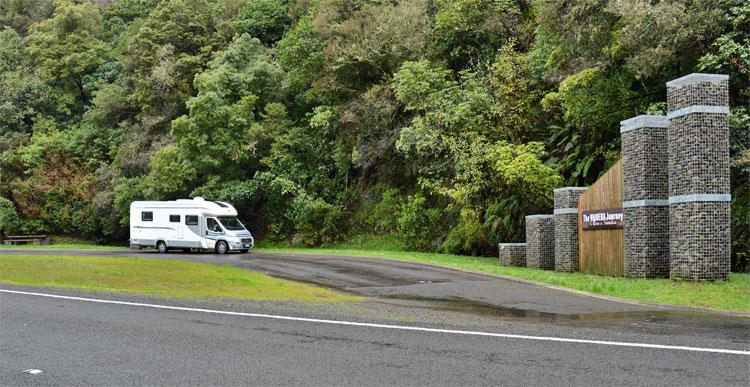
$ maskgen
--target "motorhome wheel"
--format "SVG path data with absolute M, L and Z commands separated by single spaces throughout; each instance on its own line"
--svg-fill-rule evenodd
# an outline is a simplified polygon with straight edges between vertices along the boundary
M 216 245 L 216 252 L 219 254 L 224 254 L 228 251 L 228 247 L 227 243 L 223 241 L 219 241 Z

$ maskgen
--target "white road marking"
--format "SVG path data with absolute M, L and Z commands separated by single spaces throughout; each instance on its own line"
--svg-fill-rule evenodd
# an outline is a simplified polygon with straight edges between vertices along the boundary
M 321 319 L 287 316 L 215 310 L 207 309 L 152 304 L 122 301 L 79 297 L 1 289 L 1 293 L 17 294 L 98 303 L 144 307 L 158 309 L 205 313 L 223 315 L 239 316 L 290 321 L 295 321 L 350 326 L 388 329 L 423 332 L 465 335 L 493 337 L 541 341 L 572 343 L 611 346 L 644 348 L 728 354 L 750 356 L 750 351 L 726 349 L 654 344 L 568 338 L 497 333 L 476 331 L 470 331 L 394 325 Z
M 22 372 L 27 373 L 34 375 L 42 373 L 44 371 L 37 369 L 29 369 Z

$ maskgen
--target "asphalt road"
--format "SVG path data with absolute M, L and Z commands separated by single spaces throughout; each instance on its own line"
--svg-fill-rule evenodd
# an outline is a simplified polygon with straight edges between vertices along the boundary
M 63 290 L 3 286 L 2 289 L 237 312 L 404 326 L 543 337 L 539 340 L 454 333 L 333 324 L 316 321 L 282 320 L 253 315 L 232 315 L 54 298 L 0 291 L 0 385 L 173 385 L 177 384 L 264 385 L 382 385 L 386 384 L 483 385 L 489 384 L 580 385 L 627 384 L 750 385 L 750 355 L 744 354 L 687 351 L 674 348 L 627 347 L 590 342 L 576 343 L 555 341 L 561 338 L 743 351 L 750 352 L 750 318 L 655 308 L 597 299 L 497 278 L 416 264 L 354 257 L 254 253 L 245 255 L 155 254 L 148 252 L 102 252 L 82 251 L 75 254 L 86 254 L 174 259 L 238 266 L 372 296 L 363 303 L 336 305 L 309 305 L 289 303 L 172 300 Z M 24 251 L 24 253 L 72 254 L 68 251 Z M 29 369 L 43 370 L 35 375 L 23 372 Z
M 208 385 L 394 385 L 478 385 L 499 384 L 554 385 L 668 384 L 673 385 L 747 385 L 749 355 L 694 352 L 669 349 L 634 348 L 428 332 L 417 332 L 371 327 L 345 326 L 302 321 L 283 321 L 252 317 L 219 315 L 200 312 L 163 310 L 136 306 L 103 304 L 3 293 L 0 297 L 1 331 L 0 384 L 8 386 L 23 385 Z M 22 371 L 36 368 L 43 373 L 33 375 Z
M 109 251 L 76 250 L 63 252 L 64 254 L 137 257 L 161 259 L 168 259 L 233 266 L 258 271 L 278 277 L 307 282 L 366 295 L 407 299 L 457 300 L 504 309 L 508 313 L 524 314 L 533 313 L 570 315 L 585 313 L 624 312 L 652 310 L 653 308 L 598 299 L 513 281 L 503 280 L 490 276 L 400 261 L 349 256 L 308 254 L 272 253 L 227 254 L 223 255 L 192 253 L 188 254 L 175 253 L 161 254 L 152 250 L 136 251 L 131 250 Z M 35 250 L 23 250 L 23 254 L 63 254 L 59 250 Z M 0 254 L 18 254 L 20 250 L 4 249 Z

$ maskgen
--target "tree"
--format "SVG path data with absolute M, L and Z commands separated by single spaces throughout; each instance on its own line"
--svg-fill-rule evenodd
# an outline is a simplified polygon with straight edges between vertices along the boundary
M 166 130 L 170 121 L 184 112 L 186 100 L 194 94 L 193 85 L 193 78 L 210 59 L 213 53 L 222 49 L 226 43 L 226 39 L 218 28 L 221 21 L 222 3 L 214 0 L 167 0 L 159 3 L 144 20 L 134 23 L 121 43 L 126 54 L 123 58 L 125 83 L 133 86 L 129 96 L 129 102 L 140 110 L 146 123 Z
M 268 50 L 258 39 L 243 34 L 237 38 L 209 64 L 209 68 L 195 77 L 195 86 L 199 94 L 187 101 L 189 113 L 174 120 L 172 124 L 172 133 L 180 149 L 199 174 L 204 175 L 215 173 L 222 173 L 231 175 L 244 174 L 243 169 L 227 168 L 231 165 L 236 166 L 253 167 L 247 163 L 258 158 L 253 155 L 254 127 L 261 107 L 279 98 L 283 90 L 282 83 L 283 71 L 272 59 Z
M 488 235 L 518 238 L 518 227 L 524 214 L 551 207 L 551 191 L 563 181 L 556 171 L 542 162 L 546 154 L 542 143 L 516 144 L 508 143 L 509 135 L 498 128 L 495 122 L 492 91 L 487 85 L 488 81 L 478 74 L 462 72 L 460 84 L 451 80 L 449 70 L 421 61 L 405 63 L 394 78 L 394 88 L 397 96 L 407 109 L 416 113 L 411 125 L 402 129 L 396 148 L 407 155 L 407 159 L 416 164 L 419 185 L 429 193 L 449 197 L 459 210 L 459 228 L 446 245 L 448 249 L 465 251 Z M 516 206 L 504 206 L 505 210 L 513 213 L 513 220 L 503 224 L 502 232 L 497 230 L 501 223 L 495 222 L 480 235 L 468 236 L 468 230 L 477 230 L 475 222 L 484 223 L 478 216 L 488 210 L 487 203 L 513 201 Z M 468 239 L 465 244 L 455 240 L 459 235 Z M 486 213 L 486 220 L 492 214 Z
M 290 26 L 291 20 L 287 7 L 288 0 L 256 0 L 245 3 L 240 9 L 237 18 L 231 23 L 238 34 L 246 33 L 253 37 L 257 38 L 266 45 L 272 45 L 281 39 Z
M 45 77 L 31 66 L 31 61 L 25 51 L 25 44 L 22 38 L 13 30 L 7 27 L 0 32 L 0 136 L 12 133 L 18 134 L 30 132 L 35 117 L 39 114 L 54 113 L 54 109 L 49 103 L 53 98 L 49 86 L 44 82 Z
M 499 131 L 506 133 L 509 139 L 514 142 L 520 142 L 529 141 L 541 137 L 540 130 L 546 117 L 539 111 L 538 107 L 543 95 L 541 88 L 532 75 L 529 66 L 527 57 L 516 49 L 516 40 L 511 40 L 498 51 L 491 66 L 490 81 L 494 96 L 493 116 L 500 127 Z
M 335 88 L 363 90 L 389 76 L 406 60 L 416 59 L 423 54 L 426 41 L 429 35 L 429 22 L 427 14 L 427 2 L 423 0 L 405 0 L 394 3 L 386 2 L 381 3 L 377 2 L 366 4 L 344 20 L 329 27 L 323 35 L 329 41 L 325 49 L 327 67 L 334 77 L 331 81 Z
M 93 73 L 104 63 L 107 52 L 106 44 L 102 40 L 104 32 L 101 26 L 101 15 L 98 7 L 90 3 L 75 4 L 67 1 L 57 2 L 53 17 L 32 26 L 28 38 L 27 52 L 34 57 L 57 94 L 57 98 L 69 113 L 80 113 L 91 96 L 84 88 L 84 77 Z
M 7 26 L 13 29 L 21 35 L 25 35 L 31 25 L 52 16 L 55 8 L 54 4 L 54 0 L 39 0 L 35 1 L 17 0 L 6 0 L 0 3 L 0 26 Z
M 726 25 L 725 16 L 726 12 L 724 2 L 720 0 L 670 1 L 653 2 L 643 0 L 635 1 L 627 0 L 615 2 L 615 9 L 620 18 L 619 23 L 622 27 L 617 32 L 615 41 L 611 49 L 611 56 L 624 58 L 628 70 L 638 78 L 647 78 L 662 74 L 665 79 L 692 71 L 700 57 L 700 52 L 705 52 L 712 40 Z
M 523 25 L 531 15 L 529 2 L 524 0 L 507 0 L 503 1 L 483 0 L 436 0 L 435 5 L 437 12 L 435 16 L 434 33 L 436 41 L 436 50 L 438 55 L 445 58 L 452 69 L 457 70 L 478 65 L 492 58 L 497 50 L 511 38 L 515 38 L 521 41 L 526 41 Z
M 0 197 L 0 236 L 4 235 L 15 230 L 18 224 L 19 219 L 14 206 L 13 202 L 3 197 Z
M 732 90 L 744 100 L 750 98 L 750 4 L 743 1 L 731 1 L 732 6 L 729 10 L 727 18 L 731 27 L 728 31 L 717 37 L 711 45 L 711 50 L 699 59 L 698 69 L 719 72 L 730 72 L 731 76 Z
M 310 16 L 305 16 L 278 42 L 277 49 L 280 63 L 286 72 L 291 92 L 295 99 L 303 108 L 320 99 L 316 92 L 310 89 L 313 84 L 317 82 L 318 75 L 322 70 L 325 61 L 324 52 L 325 42 L 316 35 L 314 29 L 314 19 Z
M 742 269 L 748 244 L 747 109 L 750 99 L 749 6 L 742 0 L 313 0 L 37 0 L 4 0 L 0 8 L 0 196 L 11 199 L 18 218 L 16 230 L 70 234 L 109 241 L 126 239 L 129 203 L 137 199 L 171 199 L 194 194 L 232 202 L 258 234 L 297 245 L 325 244 L 362 233 L 392 234 L 412 248 L 468 254 L 494 254 L 495 242 L 522 240 L 524 215 L 551 210 L 551 190 L 561 184 L 589 185 L 619 158 L 619 121 L 643 113 L 665 114 L 665 82 L 693 71 L 730 73 L 733 266 Z
M 185 158 L 178 148 L 174 145 L 168 145 L 159 149 L 153 156 L 150 163 L 150 172 L 146 179 L 146 189 L 151 192 L 146 195 L 167 199 L 176 199 L 188 192 L 188 188 L 194 180 L 196 176 L 196 171 Z
M 561 82 L 557 92 L 549 92 L 542 101 L 543 108 L 549 111 L 558 111 L 562 112 L 563 126 L 550 126 L 552 134 L 550 142 L 555 145 L 555 155 L 564 174 L 568 176 L 568 184 L 577 185 L 585 185 L 593 181 L 619 159 L 619 121 L 630 117 L 642 108 L 642 103 L 636 94 L 629 89 L 633 81 L 627 73 L 610 74 L 602 68 L 588 68 L 568 77 Z

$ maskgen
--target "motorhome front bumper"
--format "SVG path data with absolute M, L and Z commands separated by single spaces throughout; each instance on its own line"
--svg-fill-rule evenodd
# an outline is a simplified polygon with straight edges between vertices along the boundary
M 248 249 L 254 247 L 254 240 L 251 236 L 250 238 L 242 238 L 239 243 L 233 243 L 234 246 L 238 248 L 244 249 Z

